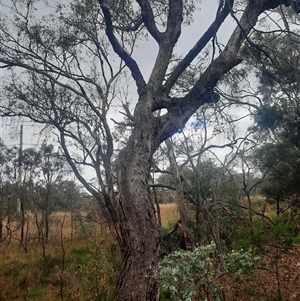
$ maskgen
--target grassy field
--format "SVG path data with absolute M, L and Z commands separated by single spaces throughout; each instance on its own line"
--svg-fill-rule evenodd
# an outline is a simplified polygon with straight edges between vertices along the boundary
M 172 227 L 176 221 L 177 222 L 179 219 L 179 215 L 176 204 L 172 203 L 169 203 L 165 204 L 161 204 L 160 206 L 161 210 L 161 214 L 162 226 L 167 227 Z
M 48 242 L 38 239 L 38 231 L 33 216 L 28 214 L 25 226 L 26 242 L 22 245 L 19 240 L 21 235 L 16 223 L 10 225 L 10 232 L 0 246 L 0 301 L 13 300 L 41 300 L 45 301 L 56 300 L 111 300 L 118 273 L 118 268 L 120 264 L 120 256 L 108 230 L 106 223 L 102 221 L 94 214 L 89 219 L 85 214 L 73 215 L 69 213 L 57 212 L 51 216 L 51 225 L 49 238 Z M 175 204 L 162 204 L 162 221 L 165 226 L 173 224 L 178 218 L 178 212 Z M 23 245 L 26 244 L 26 251 Z
M 26 249 L 20 245 L 20 230 L 12 231 L 11 237 L 6 239 L 0 246 L 0 301 L 15 300 L 41 300 L 45 301 L 58 300 L 82 301 L 89 300 L 112 300 L 114 287 L 116 282 L 120 265 L 120 255 L 117 248 L 104 224 L 95 217 L 89 220 L 85 214 L 73 215 L 60 212 L 54 214 L 51 218 L 50 236 L 48 241 L 39 240 L 33 216 L 29 216 L 26 225 L 27 240 Z M 235 277 L 227 277 L 223 288 L 228 301 L 258 300 L 267 301 L 293 301 L 300 300 L 300 247 L 296 245 L 288 252 L 283 252 L 277 248 L 270 247 L 262 257 L 265 263 L 254 271 L 254 274 L 238 281 Z M 176 204 L 161 204 L 162 225 L 167 228 L 172 228 L 175 222 L 179 219 Z M 268 214 L 273 215 L 271 207 Z

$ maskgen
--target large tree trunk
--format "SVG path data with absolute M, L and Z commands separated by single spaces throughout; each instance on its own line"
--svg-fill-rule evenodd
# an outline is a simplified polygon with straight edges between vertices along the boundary
M 117 161 L 118 171 L 118 181 L 120 193 L 119 216 L 120 222 L 119 226 L 120 230 L 122 243 L 121 248 L 123 259 L 123 264 L 122 269 L 117 287 L 117 294 L 114 301 L 159 301 L 159 287 L 155 275 L 161 255 L 160 243 L 161 239 L 153 202 L 150 197 L 148 183 L 152 156 L 155 150 L 156 132 L 153 117 L 148 111 L 144 114 L 137 116 L 136 121 L 137 124 L 131 136 L 127 145 L 121 152 Z M 142 119 L 148 119 L 147 122 L 138 122 Z

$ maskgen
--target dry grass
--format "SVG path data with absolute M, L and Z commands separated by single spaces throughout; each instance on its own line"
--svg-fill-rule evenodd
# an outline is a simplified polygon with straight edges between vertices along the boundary
M 179 214 L 176 203 L 169 203 L 165 204 L 161 204 L 160 207 L 161 213 L 161 217 L 162 225 L 167 228 L 174 225 L 175 222 L 179 220 Z
M 41 300 L 48 301 L 61 299 L 61 288 L 70 295 L 75 289 L 80 290 L 81 283 L 76 275 L 76 271 L 81 263 L 87 258 L 90 246 L 96 241 L 107 241 L 107 249 L 110 251 L 111 242 L 109 238 L 109 233 L 101 234 L 101 229 L 99 224 L 87 221 L 84 215 L 76 216 L 72 217 L 70 213 L 57 212 L 50 217 L 50 233 L 48 241 L 39 240 L 37 227 L 32 215 L 27 214 L 27 220 L 25 228 L 26 238 L 26 251 L 20 242 L 20 230 L 17 223 L 11 223 L 10 228 L 11 232 L 0 246 L 0 301 L 17 300 Z M 64 298 L 64 300 L 76 300 L 73 298 Z M 83 300 L 83 297 L 77 300 Z M 71 278 L 73 282 L 69 282 Z
M 87 221 L 83 215 L 73 216 L 69 213 L 57 212 L 51 218 L 51 225 L 49 242 L 45 245 L 46 253 L 44 254 L 41 242 L 37 241 L 37 228 L 30 215 L 28 238 L 28 249 L 26 253 L 19 243 L 20 229 L 13 232 L 14 237 L 8 246 L 5 242 L 0 247 L 0 301 L 17 300 L 42 300 L 46 301 L 61 300 L 61 290 L 63 286 L 64 300 L 75 301 L 93 300 L 86 295 L 84 286 L 91 284 L 87 274 L 83 275 L 84 281 L 78 275 L 78 267 L 82 267 L 91 255 L 87 255 L 97 240 L 101 248 L 105 246 L 100 253 L 100 258 L 117 256 L 111 254 L 113 250 L 110 235 L 101 231 L 100 223 Z M 272 251 L 262 257 L 268 265 L 263 269 L 256 270 L 253 278 L 239 283 L 229 278 L 225 280 L 224 289 L 230 297 L 227 301 L 234 301 L 259 300 L 263 301 L 280 300 L 276 297 L 277 281 L 274 265 L 274 258 L 271 258 Z M 282 254 L 277 260 L 280 276 L 280 286 L 282 293 L 282 301 L 293 301 L 300 300 L 300 246 L 295 246 L 291 254 Z M 163 227 L 172 227 L 179 217 L 176 203 L 164 204 L 160 206 Z M 114 269 L 110 262 L 104 261 L 95 273 L 102 273 L 101 281 L 105 284 L 109 280 L 105 275 L 109 269 Z M 274 208 L 270 205 L 265 211 L 270 216 L 274 214 Z M 254 288 L 256 292 L 261 293 L 260 297 L 249 294 L 250 288 Z M 257 198 L 254 202 L 254 207 L 258 210 L 262 200 Z M 65 267 L 62 269 L 63 257 L 63 250 L 65 254 Z M 94 267 L 94 263 L 90 263 L 90 268 Z M 242 292 L 248 290 L 247 295 Z

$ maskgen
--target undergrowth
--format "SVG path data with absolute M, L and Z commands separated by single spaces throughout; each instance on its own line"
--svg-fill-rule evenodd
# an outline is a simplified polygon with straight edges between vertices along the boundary
M 191 252 L 185 252 L 178 249 L 181 238 L 180 228 L 168 235 L 174 228 L 174 213 L 169 221 L 163 221 L 165 226 L 162 230 L 162 235 L 166 237 L 163 250 L 164 258 L 161 264 L 160 276 L 161 288 L 161 301 L 173 300 L 194 301 L 215 300 L 240 301 L 283 301 L 287 300 L 292 301 L 300 300 L 300 294 L 297 289 L 300 285 L 300 276 L 298 266 L 300 259 L 300 249 L 297 245 L 300 241 L 300 215 L 296 213 L 288 213 L 272 217 L 272 223 L 261 219 L 253 220 L 253 224 L 247 223 L 239 224 L 233 235 L 233 242 L 230 246 L 223 244 L 224 252 L 221 257 L 217 252 L 214 243 L 207 245 L 199 243 L 197 248 Z M 84 224 L 80 223 L 79 230 L 71 238 L 62 234 L 69 233 L 71 229 L 66 229 L 43 244 L 37 240 L 29 241 L 27 253 L 19 246 L 18 241 L 12 241 L 9 246 L 4 243 L 0 246 L 0 301 L 21 300 L 37 300 L 50 301 L 54 300 L 77 301 L 108 301 L 113 300 L 115 288 L 121 265 L 120 255 L 109 234 L 103 235 L 97 229 L 97 225 L 88 225 L 89 232 Z

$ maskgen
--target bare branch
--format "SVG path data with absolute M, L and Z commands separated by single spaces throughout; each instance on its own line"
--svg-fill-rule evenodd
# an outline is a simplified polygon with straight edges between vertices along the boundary
M 152 9 L 150 4 L 149 1 L 143 0 L 137 0 L 141 8 L 143 22 L 144 22 L 147 28 L 147 29 L 153 38 L 159 43 L 161 42 L 163 36 L 159 31 L 156 26 Z
M 181 26 L 183 15 L 183 5 L 182 0 L 169 0 L 169 11 L 167 23 L 167 28 L 165 32 L 162 39 L 159 44 L 159 51 L 156 59 L 155 64 L 149 79 L 149 86 L 155 91 L 160 88 L 165 78 L 166 73 L 173 51 L 175 45 L 181 33 Z
M 226 3 L 223 9 L 217 15 L 215 20 L 204 34 L 197 42 L 195 45 L 189 52 L 180 62 L 173 71 L 168 79 L 164 85 L 164 92 L 169 93 L 174 84 L 183 72 L 203 49 L 218 30 L 228 15 L 234 0 L 230 0 L 225 2 Z
M 143 95 L 145 92 L 146 84 L 144 80 L 140 70 L 136 62 L 130 55 L 121 45 L 117 39 L 114 34 L 113 26 L 110 12 L 108 8 L 105 4 L 105 0 L 99 0 L 99 3 L 105 18 L 106 28 L 106 33 L 109 40 L 115 52 L 119 55 L 121 59 L 123 59 L 125 63 L 130 70 L 133 77 L 136 83 L 138 90 L 139 95 Z

